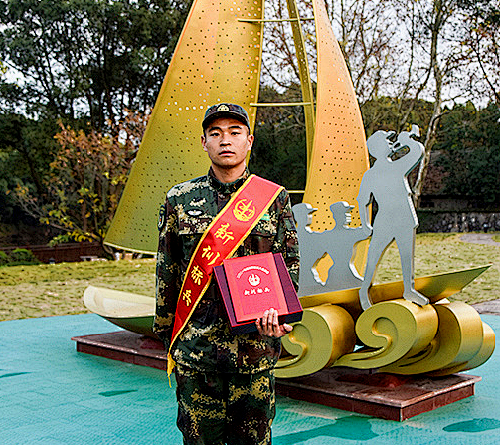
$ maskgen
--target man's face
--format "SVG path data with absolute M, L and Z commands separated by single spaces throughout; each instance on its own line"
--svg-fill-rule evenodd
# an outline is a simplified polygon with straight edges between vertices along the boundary
M 213 120 L 208 127 L 202 137 L 202 142 L 203 148 L 207 153 L 214 166 L 224 169 L 231 169 L 245 166 L 246 155 L 250 151 L 253 140 L 253 136 L 249 134 L 248 127 L 238 120 L 229 117 L 224 117 Z

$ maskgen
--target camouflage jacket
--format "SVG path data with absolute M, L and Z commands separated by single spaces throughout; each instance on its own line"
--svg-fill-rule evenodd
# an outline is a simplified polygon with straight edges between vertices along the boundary
M 169 347 L 176 307 L 181 285 L 191 257 L 202 235 L 213 219 L 227 203 L 232 195 L 250 175 L 248 171 L 234 183 L 220 183 L 210 169 L 208 175 L 176 185 L 168 192 L 165 204 L 161 209 L 159 221 L 159 243 L 156 274 L 156 311 L 154 330 Z M 236 335 L 231 333 L 217 283 L 213 280 L 177 340 L 171 351 L 175 361 L 184 366 L 207 372 L 213 371 L 241 373 L 255 373 L 274 367 L 280 353 L 280 339 L 263 337 L 256 333 Z M 299 253 L 296 233 L 288 194 L 284 189 L 278 196 L 233 256 L 243 256 L 267 252 L 282 253 L 292 279 L 297 288 L 299 269 Z

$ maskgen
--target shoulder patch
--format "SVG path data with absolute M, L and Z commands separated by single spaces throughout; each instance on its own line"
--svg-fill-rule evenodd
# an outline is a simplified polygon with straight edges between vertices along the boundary
M 163 228 L 165 221 L 165 217 L 166 209 L 165 205 L 161 205 L 160 207 L 158 219 L 158 228 L 159 232 Z

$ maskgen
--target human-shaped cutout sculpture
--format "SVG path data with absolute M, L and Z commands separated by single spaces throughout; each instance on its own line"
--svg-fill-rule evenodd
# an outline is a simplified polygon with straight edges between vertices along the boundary
M 306 203 L 301 203 L 293 206 L 292 210 L 297 227 L 298 243 L 301 251 L 300 260 L 299 289 L 300 296 L 306 295 L 310 295 L 315 293 L 324 292 L 323 284 L 315 268 L 316 264 L 327 254 L 323 244 L 322 233 L 313 231 L 309 227 L 312 221 L 312 215 L 317 209 Z
M 354 207 L 343 201 L 331 204 L 330 209 L 336 224 L 333 229 L 322 232 L 312 231 L 309 226 L 312 221 L 312 215 L 317 209 L 306 203 L 297 204 L 292 209 L 296 221 L 299 244 L 301 250 L 300 263 L 299 292 L 301 296 L 327 292 L 343 289 L 356 288 L 360 287 L 362 279 L 353 263 L 354 247 L 357 243 L 371 235 L 366 226 L 355 228 L 347 227 L 351 221 L 351 211 Z M 333 264 L 329 269 L 326 283 L 322 281 L 316 268 L 321 259 L 327 255 L 331 257 Z
M 364 310 L 369 308 L 372 304 L 369 294 L 369 289 L 381 257 L 392 241 L 396 241 L 400 254 L 404 287 L 403 298 L 419 305 L 425 305 L 429 303 L 428 299 L 415 290 L 414 283 L 414 252 L 416 229 L 418 221 L 414 206 L 411 197 L 411 190 L 408 183 L 408 175 L 418 164 L 424 154 L 424 146 L 412 136 L 419 136 L 419 128 L 413 124 L 411 131 L 400 133 L 396 142 L 391 142 L 395 132 L 377 131 L 367 141 L 368 151 L 376 160 L 373 165 L 363 176 L 357 199 L 359 206 L 362 225 L 368 230 L 372 230 L 372 237 L 369 247 L 364 279 L 359 291 L 360 303 Z M 378 203 L 378 210 L 372 228 L 370 224 L 368 206 L 373 199 Z M 391 156 L 406 147 L 410 150 L 397 160 L 392 161 Z
M 371 234 L 369 229 L 365 226 L 354 228 L 347 227 L 351 221 L 351 211 L 354 207 L 343 201 L 334 203 L 330 207 L 331 212 L 336 223 L 334 229 L 323 232 L 322 236 L 324 248 L 333 260 L 334 264 L 329 268 L 327 280 L 324 287 L 330 291 L 345 289 L 356 288 L 360 287 L 363 279 L 355 268 L 354 259 L 355 245 L 362 240 L 367 238 Z

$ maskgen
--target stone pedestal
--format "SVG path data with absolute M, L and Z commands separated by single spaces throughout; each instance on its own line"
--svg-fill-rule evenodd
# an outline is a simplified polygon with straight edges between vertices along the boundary
M 474 384 L 482 379 L 480 377 L 461 374 L 454 374 L 442 377 L 408 376 L 380 373 L 382 374 L 348 368 L 333 368 L 323 370 L 311 375 L 292 379 L 277 379 L 277 393 L 292 398 L 377 417 L 392 420 L 402 421 L 419 414 L 454 402 L 474 394 Z
M 76 341 L 77 351 L 138 365 L 146 366 L 161 369 L 166 369 L 167 355 L 163 344 L 160 340 L 127 331 L 120 331 L 111 333 L 87 335 L 71 338 Z

